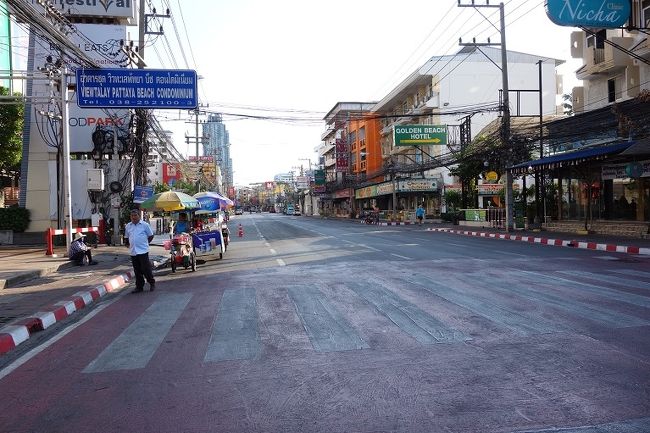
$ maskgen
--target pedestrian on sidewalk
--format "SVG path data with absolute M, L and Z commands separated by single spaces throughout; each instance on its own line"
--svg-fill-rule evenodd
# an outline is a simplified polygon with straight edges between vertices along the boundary
M 138 293 L 143 291 L 145 279 L 150 285 L 150 291 L 155 291 L 155 282 L 149 258 L 149 243 L 153 240 L 154 236 L 153 232 L 150 226 L 147 222 L 141 220 L 139 209 L 133 209 L 130 213 L 131 221 L 125 227 L 125 236 L 126 242 L 130 249 L 130 255 L 136 279 L 136 286 L 132 293 Z
M 82 233 L 76 233 L 73 242 L 70 243 L 69 260 L 74 262 L 78 266 L 84 266 L 86 258 L 88 265 L 96 265 L 98 262 L 92 259 L 91 247 L 85 243 L 85 235 Z
M 423 220 L 425 213 L 425 211 L 422 205 L 420 204 L 416 210 L 416 217 L 418 221 L 418 224 L 422 225 L 423 224 Z

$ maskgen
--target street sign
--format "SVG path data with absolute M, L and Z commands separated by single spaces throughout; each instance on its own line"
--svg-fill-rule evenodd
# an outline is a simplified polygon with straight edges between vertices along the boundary
M 154 191 L 153 186 L 147 186 L 135 185 L 133 193 L 134 194 L 133 198 L 133 202 L 138 204 L 143 202 L 150 198 L 154 196 Z
M 133 69 L 117 68 L 86 69 L 80 68 L 76 70 L 77 96 L 77 104 L 83 108 L 146 108 L 169 109 L 189 109 L 197 107 L 198 103 L 197 84 L 197 72 L 192 70 Z
M 394 140 L 395 146 L 431 145 L 447 145 L 447 125 L 405 125 L 403 126 L 394 126 Z

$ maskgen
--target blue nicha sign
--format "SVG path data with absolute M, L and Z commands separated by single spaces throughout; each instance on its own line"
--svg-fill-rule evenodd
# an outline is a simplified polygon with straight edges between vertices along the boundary
M 197 107 L 198 103 L 197 86 L 197 75 L 195 70 L 130 69 L 114 68 L 86 69 L 80 68 L 76 70 L 77 100 L 79 107 L 86 108 L 128 108 L 189 109 Z
M 630 0 L 546 0 L 546 13 L 550 20 L 556 24 L 562 26 L 600 28 L 618 28 L 624 25 L 629 19 L 631 12 Z

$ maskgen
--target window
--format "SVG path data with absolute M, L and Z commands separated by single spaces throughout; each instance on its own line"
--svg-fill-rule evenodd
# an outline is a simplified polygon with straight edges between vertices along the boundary
M 616 82 L 615 78 L 607 80 L 607 84 L 608 102 L 615 102 L 616 98 Z
M 650 0 L 643 0 L 641 4 L 641 23 L 644 28 L 650 28 Z

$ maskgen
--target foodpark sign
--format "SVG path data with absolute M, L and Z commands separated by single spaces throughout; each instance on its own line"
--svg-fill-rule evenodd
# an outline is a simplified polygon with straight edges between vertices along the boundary
M 630 0 L 546 0 L 546 11 L 547 15 L 551 21 L 560 26 L 602 28 L 617 28 L 621 27 L 629 20 L 631 12 Z

